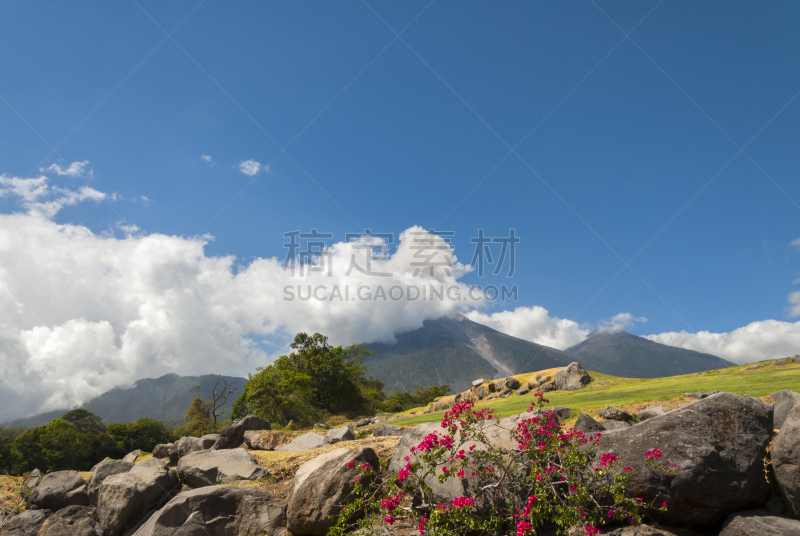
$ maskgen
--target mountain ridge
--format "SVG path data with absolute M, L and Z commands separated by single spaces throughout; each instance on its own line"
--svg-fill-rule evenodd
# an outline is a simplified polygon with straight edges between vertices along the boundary
M 197 393 L 193 389 L 195 385 L 200 384 L 200 395 L 207 398 L 219 378 L 229 382 L 238 381 L 240 390 L 247 378 L 218 375 L 184 376 L 172 373 L 155 378 L 138 379 L 133 385 L 117 386 L 79 406 L 90 411 L 101 418 L 105 424 L 124 422 L 131 422 L 143 417 L 164 421 L 166 425 L 176 427 L 183 426 L 185 413 Z M 44 425 L 54 418 L 59 418 L 72 408 L 65 408 L 7 422 L 4 426 L 19 426 L 27 428 Z M 223 407 L 223 414 L 228 415 L 230 407 L 238 396 L 238 391 L 231 396 Z
M 733 366 L 735 364 L 720 357 L 682 348 L 662 344 L 621 330 L 615 331 L 594 330 L 584 341 L 565 350 L 587 369 L 612 375 L 633 378 L 652 378 L 674 376 Z
M 447 384 L 453 392 L 465 391 L 477 377 L 500 378 L 528 371 L 539 370 L 567 365 L 575 359 L 559 350 L 514 337 L 457 314 L 452 317 L 446 316 L 433 320 L 426 320 L 421 328 L 397 335 L 395 344 L 376 343 L 364 344 L 376 354 L 366 359 L 367 373 L 384 383 L 384 390 L 388 393 L 410 390 L 419 385 L 425 386 Z

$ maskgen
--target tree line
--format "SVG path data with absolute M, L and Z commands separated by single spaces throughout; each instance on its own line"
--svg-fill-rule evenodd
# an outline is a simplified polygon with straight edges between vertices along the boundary
M 451 389 L 447 386 L 416 387 L 413 391 L 385 395 L 382 382 L 367 376 L 363 360 L 373 353 L 361 345 L 331 347 L 325 335 L 299 333 L 291 344 L 292 352 L 250 375 L 231 411 L 232 420 L 254 414 L 280 427 L 289 426 L 306 427 L 335 415 L 353 418 L 383 411 L 393 413 L 428 404 Z M 134 450 L 151 451 L 155 445 L 174 441 L 183 436 L 198 436 L 219 431 L 225 423 L 221 419 L 221 408 L 239 386 L 219 380 L 207 401 L 197 393 L 186 413 L 184 427 L 169 430 L 163 422 L 144 417 L 129 423 L 103 424 L 101 418 L 85 409 L 74 409 L 42 426 L 26 429 L 0 426 L 0 473 L 18 475 L 36 468 L 46 472 L 67 469 L 87 471 L 104 458 L 117 459 Z

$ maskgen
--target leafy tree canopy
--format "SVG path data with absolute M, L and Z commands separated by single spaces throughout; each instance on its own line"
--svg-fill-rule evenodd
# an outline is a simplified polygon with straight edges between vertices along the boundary
M 291 345 L 294 352 L 280 357 L 271 365 L 258 369 L 258 373 L 250 375 L 241 395 L 233 407 L 233 418 L 253 413 L 273 422 L 284 424 L 291 420 L 300 423 L 309 423 L 324 414 L 363 411 L 383 399 L 382 383 L 366 376 L 366 368 L 362 362 L 372 352 L 360 345 L 346 347 L 330 345 L 326 336 L 318 333 L 312 335 L 298 333 Z

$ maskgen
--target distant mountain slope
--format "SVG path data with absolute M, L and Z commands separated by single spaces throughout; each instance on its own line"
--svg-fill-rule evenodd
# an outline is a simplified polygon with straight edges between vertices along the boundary
M 234 377 L 215 375 L 191 376 L 180 376 L 176 374 L 168 374 L 158 378 L 137 380 L 131 387 L 117 387 L 85 403 L 82 407 L 101 417 L 105 424 L 134 421 L 142 416 L 164 421 L 171 426 L 182 426 L 184 422 L 183 418 L 196 393 L 193 389 L 195 385 L 200 384 L 200 395 L 207 400 L 215 384 L 220 378 L 232 382 L 238 379 Z M 61 416 L 71 408 L 67 408 L 13 421 L 7 425 L 14 426 L 32 427 L 47 424 L 50 420 Z M 232 395 L 224 407 L 227 416 L 230 406 L 238 397 L 245 382 L 245 378 L 238 378 L 239 390 Z
M 654 378 L 680 375 L 733 366 L 734 364 L 716 356 L 676 347 L 661 344 L 623 331 L 613 332 L 594 331 L 585 341 L 566 350 L 571 355 L 587 369 L 613 375 L 634 378 Z
M 504 334 L 460 315 L 435 320 L 425 321 L 423 327 L 417 330 L 398 335 L 396 344 L 372 343 L 365 345 L 376 354 L 365 362 L 368 374 L 384 382 L 384 390 L 389 393 L 413 389 L 417 385 L 427 386 L 441 384 L 448 384 L 454 393 L 465 390 L 471 386 L 472 380 L 483 377 L 492 378 L 566 365 L 574 359 L 566 353 Z

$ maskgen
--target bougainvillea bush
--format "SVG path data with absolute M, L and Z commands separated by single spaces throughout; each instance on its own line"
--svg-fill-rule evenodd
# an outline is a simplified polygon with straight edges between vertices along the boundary
M 490 409 L 474 410 L 471 402 L 461 402 L 446 413 L 441 424 L 442 431 L 431 433 L 411 449 L 405 459 L 405 466 L 396 474 L 377 482 L 374 475 L 379 469 L 365 464 L 357 481 L 352 501 L 343 509 L 330 535 L 348 534 L 359 528 L 359 534 L 379 534 L 392 525 L 413 523 L 421 534 L 439 535 L 470 534 L 532 536 L 545 529 L 565 534 L 600 534 L 603 526 L 624 523 L 639 525 L 649 509 L 666 510 L 667 503 L 647 502 L 626 493 L 625 485 L 633 469 L 620 466 L 617 455 L 596 452 L 600 434 L 587 435 L 577 430 L 563 428 L 553 411 L 544 410 L 543 393 L 536 393 L 537 399 L 515 428 L 508 431 L 512 442 L 490 441 L 487 432 L 490 426 L 498 424 Z M 662 458 L 661 450 L 653 449 L 642 453 L 649 470 L 672 476 L 677 466 Z M 468 492 L 462 496 L 444 498 L 443 486 L 450 479 L 466 480 Z

